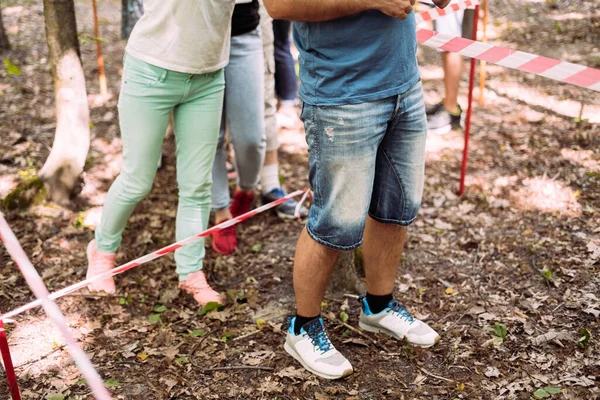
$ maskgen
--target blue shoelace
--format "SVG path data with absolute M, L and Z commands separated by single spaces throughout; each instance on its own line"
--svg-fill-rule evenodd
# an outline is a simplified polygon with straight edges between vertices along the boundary
M 332 348 L 332 345 L 328 337 L 320 320 L 317 320 L 307 326 L 307 334 L 313 345 L 319 348 L 322 354 L 326 352 Z
M 392 312 L 397 314 L 408 321 L 412 324 L 415 320 L 413 316 L 409 313 L 401 303 L 394 299 L 389 303 L 389 307 L 392 311 Z

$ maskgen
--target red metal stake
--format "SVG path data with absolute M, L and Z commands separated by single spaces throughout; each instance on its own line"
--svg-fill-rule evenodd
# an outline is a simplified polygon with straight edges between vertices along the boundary
M 471 58 L 470 65 L 469 91 L 468 98 L 468 106 L 465 124 L 465 130 L 463 154 L 460 181 L 458 195 L 464 194 L 466 173 L 468 158 L 468 148 L 470 133 L 470 127 L 472 110 L 472 106 L 474 83 L 475 70 L 476 62 L 475 58 Z M 477 29 L 479 13 L 479 5 L 476 5 L 474 13 L 474 19 L 472 40 L 477 40 Z
M 6 373 L 8 384 L 10 391 L 12 400 L 21 400 L 18 384 L 11 357 L 5 330 L 4 329 L 4 323 L 0 319 L 0 351 L 2 355 L 4 366 Z

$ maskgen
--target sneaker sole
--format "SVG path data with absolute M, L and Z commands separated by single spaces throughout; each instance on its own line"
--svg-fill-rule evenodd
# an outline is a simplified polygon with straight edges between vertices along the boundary
M 289 220 L 294 220 L 299 219 L 295 216 L 297 215 L 292 215 L 284 213 L 281 212 L 276 210 L 276 214 L 280 219 Z M 300 219 L 306 218 L 308 216 L 300 216 Z
M 433 346 L 439 342 L 440 336 L 438 335 L 434 341 L 434 343 L 428 344 L 419 344 L 411 342 L 407 339 L 398 335 L 393 332 L 386 329 L 382 327 L 378 327 L 367 324 L 359 320 L 359 327 L 364 330 L 373 333 L 383 333 L 388 335 L 398 340 L 404 340 L 414 346 L 417 346 L 423 348 L 429 348 Z
M 305 363 L 302 359 L 292 347 L 286 341 L 284 344 L 284 348 L 286 352 L 299 362 L 306 370 L 320 377 L 331 380 L 341 379 L 350 375 L 353 373 L 353 369 L 349 369 L 345 370 L 340 376 L 334 375 L 330 375 L 319 372 L 313 369 L 307 365 Z
M 429 129 L 428 128 L 427 133 L 435 135 L 443 135 L 449 133 L 451 130 L 452 132 L 452 126 L 450 125 L 439 128 L 433 129 Z

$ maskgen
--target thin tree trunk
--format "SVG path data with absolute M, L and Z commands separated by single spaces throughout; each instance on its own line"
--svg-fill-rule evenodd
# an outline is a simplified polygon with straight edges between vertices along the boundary
M 362 258 L 360 250 L 358 249 L 353 251 L 342 252 L 339 257 L 333 273 L 329 288 L 329 293 L 336 295 L 340 295 L 345 293 L 356 294 L 362 293 L 367 289 L 363 279 L 364 273 L 362 266 Z
M 0 8 L 0 53 L 4 51 L 5 50 L 9 50 L 10 48 L 10 44 L 7 36 L 5 30 L 2 18 L 2 13 Z
M 137 22 L 142 16 L 144 11 L 143 4 L 142 0 L 122 0 L 122 14 L 121 37 L 123 39 L 128 39 L 130 35 L 133 28 Z
M 71 194 L 83 170 L 89 149 L 90 141 L 89 112 L 84 74 L 80 58 L 74 4 L 73 0 L 44 0 L 44 11 L 46 26 L 47 39 L 54 82 L 57 120 L 56 132 L 51 152 L 45 164 L 40 172 L 40 177 L 44 182 L 50 199 L 60 204 L 67 204 Z

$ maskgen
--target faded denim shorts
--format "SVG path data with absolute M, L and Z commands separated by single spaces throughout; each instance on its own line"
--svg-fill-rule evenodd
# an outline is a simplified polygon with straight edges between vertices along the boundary
M 380 222 L 406 226 L 414 221 L 420 207 L 423 192 L 426 136 L 426 118 L 421 81 L 403 94 L 371 102 L 338 106 L 316 106 L 304 103 L 301 118 L 304 123 L 309 151 L 309 180 L 314 192 L 313 202 L 306 227 L 310 236 L 320 244 L 340 250 L 351 250 L 361 245 L 367 215 Z

